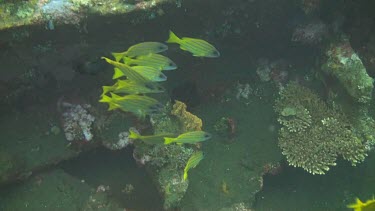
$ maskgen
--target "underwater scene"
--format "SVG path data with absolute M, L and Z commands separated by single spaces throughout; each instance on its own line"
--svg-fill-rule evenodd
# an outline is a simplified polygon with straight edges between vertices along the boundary
M 375 1 L 371 0 L 124 0 L 0 0 L 0 211 L 271 211 L 375 211 L 375 100 L 373 95 L 375 72 Z

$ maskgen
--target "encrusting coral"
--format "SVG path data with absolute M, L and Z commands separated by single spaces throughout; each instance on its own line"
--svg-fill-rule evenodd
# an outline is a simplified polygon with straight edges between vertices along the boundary
M 353 165 L 361 162 L 365 159 L 367 150 L 362 140 L 353 132 L 354 130 L 347 118 L 340 112 L 329 108 L 317 95 L 307 88 L 291 81 L 280 93 L 280 97 L 276 101 L 275 106 L 275 110 L 279 115 L 279 121 L 282 126 L 279 133 L 279 145 L 289 164 L 296 167 L 301 167 L 310 173 L 315 174 L 324 174 L 329 170 L 330 166 L 335 166 L 337 157 L 341 156 Z
M 187 107 L 185 103 L 176 100 L 175 103 L 172 108 L 171 113 L 173 115 L 177 117 L 180 122 L 182 132 L 194 131 L 198 130 L 202 130 L 202 126 L 203 124 L 201 119 L 193 114 L 187 111 Z

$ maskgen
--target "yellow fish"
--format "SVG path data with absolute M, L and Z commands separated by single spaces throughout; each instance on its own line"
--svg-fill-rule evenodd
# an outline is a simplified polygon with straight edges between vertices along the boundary
M 134 70 L 129 66 L 125 64 L 118 62 L 112 60 L 105 57 L 102 57 L 106 62 L 114 66 L 115 68 L 115 72 L 113 76 L 113 79 L 116 79 L 123 76 L 126 76 L 128 79 L 133 80 L 137 82 L 146 83 L 150 81 L 148 80 L 140 74 Z
M 164 137 L 169 136 L 174 136 L 174 134 L 170 133 L 165 133 L 153 135 L 146 136 L 142 135 L 139 134 L 135 129 L 131 128 L 129 129 L 129 133 L 130 133 L 128 137 L 134 140 L 141 140 L 146 143 L 151 144 L 163 144 L 164 138 Z
M 141 75 L 148 80 L 155 82 L 167 81 L 167 76 L 165 75 L 159 70 L 153 67 L 145 66 L 134 66 L 130 68 L 135 71 Z M 115 72 L 113 78 L 114 79 L 120 78 L 120 77 L 124 76 L 124 73 L 119 68 L 115 68 L 114 70 Z
M 191 131 L 193 132 L 189 132 L 182 134 L 175 138 L 165 137 L 165 144 L 170 144 L 176 142 L 174 143 L 181 144 L 193 144 L 199 142 L 205 141 L 211 138 L 211 134 L 208 133 L 203 131 Z
M 124 59 L 124 63 L 131 66 L 136 66 L 134 65 L 143 66 L 147 66 L 155 68 L 159 70 L 172 70 L 177 69 L 177 65 L 170 59 L 169 58 L 159 54 L 155 54 L 151 53 L 152 54 L 143 55 L 132 58 L 125 57 Z
M 189 159 L 184 169 L 184 173 L 183 177 L 185 181 L 188 177 L 188 171 L 191 169 L 196 167 L 204 157 L 204 156 L 202 151 L 197 151 L 199 152 L 195 152 Z
M 138 95 L 133 95 L 119 96 L 113 93 L 111 93 L 111 97 L 107 96 L 108 95 L 103 95 L 99 102 L 108 103 L 109 105 L 109 110 L 119 109 L 125 112 L 130 112 L 137 116 L 138 117 L 143 118 L 147 115 L 158 113 L 162 110 L 163 106 L 155 99 L 150 97 Z
M 158 42 L 143 42 L 134 45 L 128 48 L 128 50 L 123 52 L 117 53 L 112 53 L 112 54 L 115 58 L 116 61 L 119 61 L 125 57 L 134 57 L 142 55 L 146 55 L 150 53 L 158 53 L 166 51 L 168 48 L 168 46 L 162 43 Z
M 354 204 L 347 205 L 347 208 L 351 208 L 355 210 L 353 211 L 375 211 L 375 199 L 373 199 L 367 200 L 364 204 L 358 197 L 356 200 L 356 203 Z
M 184 37 L 180 39 L 171 31 L 169 31 L 169 39 L 165 42 L 170 43 L 175 43 L 179 44 L 181 49 L 189 52 L 193 54 L 193 56 L 200 57 L 204 57 L 215 58 L 220 56 L 219 52 L 214 46 L 207 42 L 203 40 L 194 38 Z
M 112 92 L 118 94 L 137 94 L 156 93 L 161 93 L 165 91 L 165 90 L 161 85 L 154 83 L 146 83 L 146 84 L 138 82 L 131 80 L 117 80 L 117 81 L 114 85 L 110 86 L 103 86 L 103 91 L 102 96 L 109 92 Z

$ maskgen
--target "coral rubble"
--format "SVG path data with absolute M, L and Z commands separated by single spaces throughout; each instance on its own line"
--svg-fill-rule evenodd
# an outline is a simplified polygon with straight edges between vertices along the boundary
M 95 121 L 95 117 L 89 113 L 87 109 L 91 107 L 89 104 L 85 105 L 73 104 L 62 102 L 60 105 L 64 111 L 63 111 L 62 115 L 63 121 L 63 128 L 65 136 L 68 141 L 83 141 L 81 140 L 89 141 L 93 139 L 92 126 L 93 122 Z

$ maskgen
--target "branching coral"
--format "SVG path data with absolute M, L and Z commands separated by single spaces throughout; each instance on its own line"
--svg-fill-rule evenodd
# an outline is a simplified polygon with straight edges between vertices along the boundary
M 283 125 L 291 132 L 299 132 L 303 131 L 308 127 L 311 125 L 312 120 L 308 110 L 300 106 L 298 107 L 286 107 L 279 113 L 281 114 L 279 118 L 278 119 L 279 123 Z
M 317 95 L 307 88 L 301 86 L 296 83 L 290 83 L 281 91 L 279 99 L 276 99 L 275 110 L 279 115 L 279 122 L 284 126 L 280 129 L 279 138 L 279 145 L 289 164 L 296 167 L 300 167 L 313 174 L 324 174 L 329 170 L 330 166 L 335 166 L 337 157 L 341 156 L 346 160 L 350 161 L 354 165 L 363 161 L 366 156 L 366 151 L 365 144 L 356 136 L 350 123 L 344 115 L 327 107 L 327 106 Z

